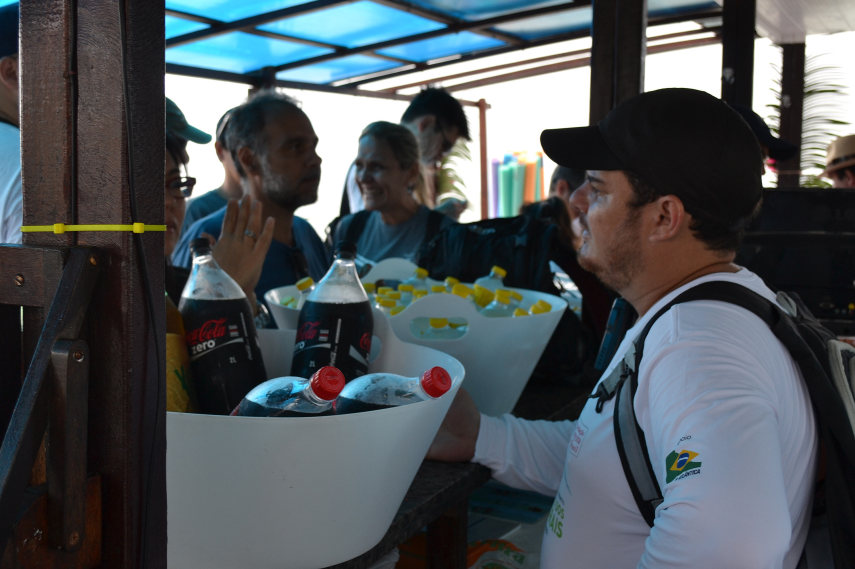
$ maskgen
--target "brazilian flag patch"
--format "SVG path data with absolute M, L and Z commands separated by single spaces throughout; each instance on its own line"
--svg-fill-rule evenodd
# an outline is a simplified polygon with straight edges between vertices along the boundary
M 700 474 L 701 462 L 695 460 L 699 453 L 684 449 L 679 451 L 672 451 L 666 458 L 666 484 L 675 480 L 695 475 Z

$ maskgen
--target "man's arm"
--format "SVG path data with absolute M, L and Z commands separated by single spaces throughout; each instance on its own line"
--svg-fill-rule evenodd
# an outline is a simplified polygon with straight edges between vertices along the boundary
M 793 556 L 801 547 L 815 468 L 815 427 L 809 404 L 792 360 L 762 322 L 741 309 L 691 312 L 688 305 L 674 309 L 685 313 L 671 329 L 652 330 L 645 347 L 635 402 L 639 423 L 645 433 L 651 460 L 665 499 L 659 508 L 638 567 L 684 568 L 687 559 L 699 559 L 704 566 L 774 568 L 795 566 Z
M 451 405 L 437 434 L 428 451 L 426 458 L 436 460 L 455 462 L 470 461 L 474 456 L 481 420 L 481 416 L 468 392 L 461 387 Z
M 493 472 L 494 478 L 512 487 L 535 491 L 547 495 L 555 495 L 564 468 L 567 446 L 575 426 L 574 422 L 527 421 L 507 414 L 499 418 L 491 417 L 480 414 L 466 391 L 461 388 L 452 404 L 428 453 L 426 458 L 449 461 L 463 461 L 470 460 L 489 467 Z

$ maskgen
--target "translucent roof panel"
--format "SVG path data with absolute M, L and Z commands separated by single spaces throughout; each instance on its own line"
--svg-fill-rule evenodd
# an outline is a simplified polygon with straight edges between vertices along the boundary
M 431 10 L 448 14 L 458 19 L 471 20 L 479 20 L 504 15 L 509 13 L 562 4 L 567 4 L 570 9 L 575 4 L 566 0 L 430 0 L 414 0 L 413 4 Z
M 182 35 L 210 27 L 206 24 L 167 15 L 165 18 L 165 35 L 166 39 Z
M 226 22 L 231 22 L 273 11 L 305 4 L 307 0 L 177 0 L 165 0 L 165 8 Z
M 19 0 L 0 0 L 0 7 L 15 3 L 16 2 Z
M 168 48 L 165 55 L 166 62 L 235 73 L 245 73 L 269 66 L 275 66 L 303 59 L 331 53 L 333 50 L 239 32 L 233 32 L 207 38 L 199 41 Z
M 503 46 L 505 42 L 492 38 L 468 32 L 461 32 L 378 50 L 376 52 L 387 56 L 396 57 L 412 61 L 422 62 L 460 54 Z
M 570 33 L 590 29 L 592 20 L 592 7 L 587 7 L 529 18 L 494 26 L 494 30 L 516 35 L 528 40 L 534 40 L 562 33 Z
M 680 14 L 705 10 L 717 9 L 719 6 L 715 1 L 711 0 L 648 0 L 648 14 L 660 16 L 672 14 Z
M 444 28 L 443 24 L 406 12 L 365 0 L 349 4 L 341 5 L 296 16 L 259 26 L 259 29 L 351 48 L 377 43 L 410 35 L 433 31 Z
M 286 80 L 306 82 L 320 84 L 328 84 L 340 80 L 369 74 L 390 69 L 402 65 L 398 62 L 362 55 L 351 55 L 306 66 L 285 70 L 277 73 L 276 78 L 280 80 Z

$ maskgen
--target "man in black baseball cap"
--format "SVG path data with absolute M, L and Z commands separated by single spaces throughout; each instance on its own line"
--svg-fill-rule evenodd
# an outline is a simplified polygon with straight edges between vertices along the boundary
M 770 166 L 775 167 L 776 163 L 787 160 L 795 155 L 798 149 L 796 145 L 773 135 L 770 129 L 764 120 L 755 112 L 749 108 L 744 106 L 733 104 L 732 107 L 739 113 L 749 126 L 759 142 L 765 158 L 770 160 Z
M 730 303 L 700 300 L 668 306 L 680 293 L 711 280 L 744 287 L 775 303 L 775 295 L 755 274 L 733 263 L 740 233 L 761 200 L 761 150 L 748 125 L 732 108 L 709 94 L 687 89 L 667 89 L 638 95 L 617 106 L 596 126 L 546 130 L 540 139 L 545 152 L 560 165 L 586 169 L 586 181 L 570 197 L 583 228 L 578 260 L 632 305 L 640 316 L 624 337 L 578 419 L 572 422 L 531 422 L 508 415 L 493 418 L 479 413 L 462 388 L 426 457 L 447 460 L 470 460 L 488 466 L 499 482 L 556 496 L 544 530 L 540 561 L 542 569 L 573 567 L 686 567 L 699 563 L 706 567 L 795 568 L 806 539 L 818 447 L 814 413 L 793 358 L 759 317 Z M 628 401 L 638 423 L 621 430 L 621 437 L 639 433 L 639 445 L 628 449 L 649 454 L 648 468 L 662 496 L 648 517 L 641 513 L 625 474 L 615 429 L 615 408 Z M 614 398 L 617 382 L 626 376 L 625 359 L 637 372 L 637 381 Z M 633 343 L 650 323 L 642 351 L 633 352 Z

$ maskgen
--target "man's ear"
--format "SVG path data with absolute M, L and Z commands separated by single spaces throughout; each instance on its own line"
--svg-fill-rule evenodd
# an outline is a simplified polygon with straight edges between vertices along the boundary
M 0 59 L 0 81 L 8 90 L 16 92 L 18 91 L 18 62 L 16 57 L 8 56 Z
M 650 236 L 651 240 L 658 241 L 670 240 L 679 234 L 682 230 L 688 226 L 690 216 L 686 211 L 682 202 L 677 196 L 668 194 L 660 197 L 651 204 L 650 214 L 653 222 L 653 226 Z
M 423 132 L 429 129 L 429 128 L 433 128 L 436 122 L 436 117 L 433 115 L 425 115 L 418 118 L 416 123 L 418 132 Z
M 215 141 L 214 146 L 216 154 L 221 163 L 222 163 L 226 156 L 230 156 L 230 151 L 224 148 L 220 141 Z
M 261 169 L 258 159 L 250 148 L 246 146 L 238 148 L 237 156 L 241 167 L 247 176 L 259 174 Z
M 569 200 L 571 194 L 573 190 L 570 186 L 567 180 L 563 179 L 557 180 L 553 189 L 553 193 L 558 196 L 565 200 Z

